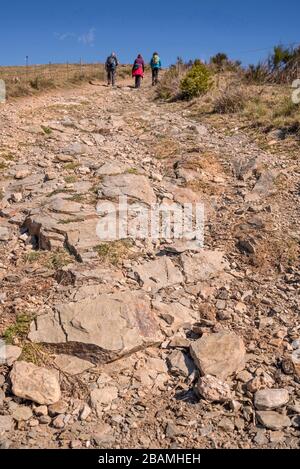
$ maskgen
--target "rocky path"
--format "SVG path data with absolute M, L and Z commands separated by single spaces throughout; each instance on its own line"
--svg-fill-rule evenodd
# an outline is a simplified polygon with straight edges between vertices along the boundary
M 142 91 L 135 91 L 126 82 L 116 89 L 90 85 L 77 89 L 16 101 L 0 108 L 0 330 L 7 344 L 0 372 L 0 443 L 2 447 L 131 448 L 299 447 L 300 404 L 299 247 L 299 164 L 287 155 L 269 155 L 238 131 L 228 134 L 202 125 L 191 117 L 188 105 L 157 103 L 147 79 Z M 203 203 L 206 210 L 204 249 L 191 237 L 177 240 L 167 236 L 156 239 L 133 237 L 137 214 L 155 204 L 182 207 L 187 203 Z M 98 229 L 110 221 L 119 196 L 126 196 L 131 209 L 128 238 L 115 241 L 100 240 Z

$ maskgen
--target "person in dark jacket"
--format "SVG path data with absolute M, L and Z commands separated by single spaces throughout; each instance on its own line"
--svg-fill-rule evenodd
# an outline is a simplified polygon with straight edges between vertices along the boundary
M 152 72 L 152 84 L 153 86 L 157 85 L 158 81 L 159 72 L 161 68 L 161 60 L 157 52 L 154 52 L 150 63 Z
M 115 53 L 113 51 L 109 57 L 108 56 L 105 64 L 105 68 L 107 73 L 107 78 L 108 86 L 113 85 L 111 86 L 115 86 L 116 76 L 116 70 L 119 64 L 118 60 Z
M 140 88 L 142 80 L 144 76 L 145 65 L 144 60 L 141 54 L 139 54 L 135 60 L 132 70 L 132 77 L 136 78 L 135 79 L 135 88 Z

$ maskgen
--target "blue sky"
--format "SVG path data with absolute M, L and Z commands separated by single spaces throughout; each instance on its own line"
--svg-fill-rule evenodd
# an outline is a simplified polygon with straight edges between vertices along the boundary
M 244 64 L 256 62 L 266 56 L 275 43 L 300 43 L 300 4 L 299 0 L 211 0 L 124 0 L 103 1 L 99 0 L 53 0 L 45 2 L 38 0 L 16 0 L 8 2 L 1 2 L 1 21 L 0 38 L 2 46 L 0 50 L 0 65 L 24 64 L 28 54 L 30 63 L 65 62 L 76 62 L 81 59 L 86 62 L 103 61 L 111 50 L 115 50 L 123 63 L 130 63 L 139 51 L 148 59 L 154 50 L 158 50 L 165 65 L 173 63 L 178 55 L 188 60 L 197 57 L 206 60 L 212 55 L 220 51 L 226 52 L 234 59 L 241 59 Z

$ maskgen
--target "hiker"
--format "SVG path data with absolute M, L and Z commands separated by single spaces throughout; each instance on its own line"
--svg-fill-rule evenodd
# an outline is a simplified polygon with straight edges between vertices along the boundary
M 152 71 L 152 86 L 154 86 L 158 84 L 158 80 L 159 72 L 161 68 L 161 61 L 159 56 L 157 52 L 154 52 L 150 63 Z
M 110 85 L 115 86 L 116 74 L 116 70 L 119 64 L 118 60 L 115 53 L 113 51 L 110 56 L 107 59 L 105 64 L 105 68 L 107 73 L 107 77 L 108 85 L 109 87 Z
M 142 79 L 144 76 L 145 65 L 144 60 L 141 54 L 138 54 L 138 55 L 133 65 L 132 72 L 132 77 L 135 77 L 135 88 L 140 88 L 142 80 Z

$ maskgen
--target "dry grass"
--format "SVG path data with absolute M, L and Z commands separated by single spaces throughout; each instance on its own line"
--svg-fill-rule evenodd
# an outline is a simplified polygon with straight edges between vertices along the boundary
M 235 74 L 226 72 L 215 77 L 215 87 L 206 96 L 195 99 L 189 109 L 193 117 L 204 122 L 206 120 L 216 127 L 227 127 L 229 132 L 231 128 L 237 127 L 252 131 L 263 140 L 267 141 L 269 133 L 273 130 L 282 130 L 282 134 L 283 138 L 291 136 L 298 139 L 300 136 L 300 105 L 292 103 L 292 91 L 289 85 L 268 84 L 264 85 L 250 83 L 252 84 L 245 83 L 241 78 L 239 73 Z
M 19 97 L 34 94 L 41 91 L 70 86 L 95 79 L 104 80 L 104 68 L 103 64 L 50 64 L 46 65 L 38 65 L 26 67 L 0 67 L 0 79 L 5 80 L 7 92 L 7 97 Z
M 213 110 L 215 113 L 226 114 L 240 112 L 244 110 L 246 103 L 246 97 L 242 90 L 238 89 L 229 88 L 223 92 L 215 101 Z
M 180 81 L 183 76 L 183 73 L 178 71 L 178 69 L 174 67 L 165 72 L 157 87 L 156 92 L 156 98 L 164 100 L 170 100 L 176 98 L 180 92 Z
M 179 152 L 180 148 L 178 142 L 167 137 L 162 136 L 162 137 L 157 139 L 158 143 L 157 144 L 153 146 L 153 149 L 154 157 L 160 160 L 161 160 L 173 157 Z

